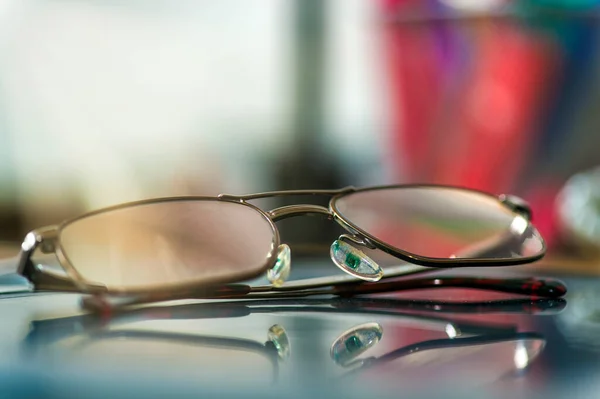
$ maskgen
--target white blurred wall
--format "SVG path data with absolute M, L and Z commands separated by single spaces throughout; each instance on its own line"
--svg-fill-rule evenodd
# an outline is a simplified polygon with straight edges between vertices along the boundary
M 18 198 L 29 208 L 43 212 L 50 207 L 69 206 L 65 198 L 78 197 L 89 208 L 145 197 L 183 192 L 205 193 L 254 191 L 271 187 L 267 160 L 276 159 L 289 150 L 290 115 L 293 105 L 292 0 L 132 0 L 128 1 L 0 0 L 0 137 L 3 148 L 10 148 L 10 159 L 0 160 L 0 184 L 16 175 Z M 333 154 L 366 180 L 384 179 L 380 163 L 385 116 L 382 70 L 378 53 L 374 2 L 366 0 L 331 0 L 328 5 L 326 135 L 323 142 Z M 185 176 L 194 176 L 191 188 Z M 360 165 L 371 165 L 368 172 Z

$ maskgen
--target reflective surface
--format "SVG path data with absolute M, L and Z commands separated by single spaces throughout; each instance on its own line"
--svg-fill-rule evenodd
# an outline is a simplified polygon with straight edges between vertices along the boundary
M 523 216 L 512 211 L 492 197 L 467 190 L 433 187 L 406 187 L 399 189 L 381 189 L 361 191 L 341 197 L 335 202 L 334 206 L 338 213 L 359 229 L 397 249 L 421 256 L 432 258 L 447 258 L 482 259 L 531 257 L 539 255 L 544 249 L 543 242 L 538 232 Z
M 519 332 L 519 326 L 510 320 L 488 321 L 465 321 L 449 318 L 440 301 L 437 310 L 411 314 L 405 302 L 385 299 L 322 300 L 297 300 L 234 302 L 153 307 L 116 315 L 109 321 L 93 316 L 80 316 L 36 321 L 22 344 L 22 352 L 28 359 L 42 362 L 60 360 L 77 366 L 88 363 L 114 370 L 137 370 L 148 374 L 162 370 L 162 378 L 191 378 L 206 382 L 225 377 L 235 386 L 256 387 L 270 387 L 269 383 L 288 384 L 292 382 L 292 370 L 296 369 L 301 379 L 307 371 L 297 367 L 308 361 L 323 374 L 316 380 L 322 383 L 332 377 L 331 387 L 339 389 L 350 383 L 380 384 L 386 391 L 400 385 L 413 386 L 426 386 L 428 378 L 416 379 L 419 375 L 450 381 L 452 377 L 467 376 L 479 367 L 487 368 L 486 382 L 498 380 L 506 374 L 526 369 L 536 358 L 545 345 L 544 335 L 531 332 Z M 509 303 L 499 304 L 502 311 L 544 313 L 535 307 L 529 307 L 523 302 L 520 309 Z M 345 331 L 339 328 L 355 322 L 358 315 L 367 320 L 379 320 L 351 326 Z M 277 320 L 281 323 L 262 330 L 267 320 Z M 233 328 L 241 323 L 248 323 L 250 330 Z M 555 311 L 562 309 L 563 301 L 554 302 Z M 304 323 L 317 331 L 310 332 L 301 327 Z
M 89 282 L 102 284 L 112 289 L 146 289 L 154 287 L 166 288 L 170 285 L 197 282 L 217 282 L 253 277 L 265 269 L 267 258 L 274 245 L 274 233 L 271 225 L 264 216 L 253 208 L 237 203 L 212 200 L 173 200 L 132 206 L 105 211 L 73 221 L 61 229 L 60 238 L 63 252 L 77 271 Z
M 158 304 L 102 317 L 81 314 L 78 295 L 40 294 L 2 298 L 0 308 L 4 323 L 1 335 L 0 381 L 12 397 L 60 398 L 67 397 L 156 397 L 195 398 L 200 397 L 273 398 L 277 397 L 386 398 L 430 398 L 589 398 L 593 383 L 600 375 L 596 289 L 598 281 L 589 279 L 585 281 L 567 280 L 569 291 L 566 299 L 543 300 L 508 294 L 494 294 L 464 289 L 440 289 L 374 297 L 225 301 L 184 301 Z M 312 264 L 296 264 L 298 273 L 311 273 Z M 324 261 L 317 269 L 331 267 Z M 483 271 L 472 269 L 470 273 L 478 274 Z

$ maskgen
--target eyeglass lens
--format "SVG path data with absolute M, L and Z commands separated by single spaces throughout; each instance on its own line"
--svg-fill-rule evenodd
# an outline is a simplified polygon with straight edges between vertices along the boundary
M 141 289 L 190 283 L 238 280 L 255 276 L 263 271 L 274 244 L 274 229 L 264 216 L 254 208 L 243 204 L 214 200 L 173 200 L 124 207 L 106 211 L 75 220 L 63 227 L 60 233 L 60 240 L 62 251 L 77 272 L 89 282 L 102 284 L 111 289 Z
M 519 258 L 536 256 L 544 250 L 543 241 L 536 229 L 521 215 L 516 213 L 491 196 L 467 190 L 435 187 L 404 187 L 359 191 L 334 199 L 333 207 L 343 218 L 359 229 L 391 247 L 420 256 L 431 258 L 452 258 L 475 259 Z

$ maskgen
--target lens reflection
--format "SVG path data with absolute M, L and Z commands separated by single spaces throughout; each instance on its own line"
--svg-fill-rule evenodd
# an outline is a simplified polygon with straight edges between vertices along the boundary
M 69 223 L 60 231 L 60 240 L 63 252 L 77 271 L 88 281 L 105 285 L 112 290 L 146 289 L 156 287 L 164 289 L 177 284 L 205 282 L 209 283 L 253 277 L 261 272 L 266 266 L 267 258 L 273 247 L 274 235 L 272 226 L 262 214 L 253 208 L 242 204 L 215 200 L 193 200 L 189 199 L 150 203 L 101 212 Z
M 495 341 L 491 336 L 486 343 L 486 336 L 479 338 L 449 340 L 445 345 L 440 344 L 436 347 L 427 347 L 432 341 L 420 343 L 410 347 L 403 348 L 383 356 L 352 375 L 357 379 L 360 375 L 361 381 L 367 380 L 372 383 L 379 381 L 384 385 L 411 387 L 427 384 L 431 381 L 441 384 L 453 381 L 472 381 L 479 385 L 498 380 L 508 375 L 516 375 L 531 364 L 538 357 L 545 345 L 545 339 L 530 337 L 519 339 L 508 339 Z M 461 341 L 473 341 L 478 339 L 482 341 L 462 345 Z
M 58 356 L 62 363 L 69 367 L 81 367 L 126 374 L 142 373 L 151 378 L 191 379 L 206 382 L 223 381 L 226 375 L 228 383 L 240 386 L 258 384 L 267 387 L 277 379 L 278 369 L 276 354 L 261 343 L 242 339 L 202 336 L 131 330 L 132 331 L 108 331 L 93 336 L 89 339 L 83 338 L 76 344 L 72 343 L 55 348 L 50 354 L 42 352 L 38 358 L 41 362 L 49 355 Z
M 523 216 L 512 211 L 493 197 L 467 190 L 435 187 L 407 187 L 368 190 L 349 194 L 335 200 L 333 207 L 343 218 L 362 231 L 395 248 L 420 256 L 434 258 L 490 259 L 531 257 L 540 255 L 543 251 L 543 242 L 538 232 Z

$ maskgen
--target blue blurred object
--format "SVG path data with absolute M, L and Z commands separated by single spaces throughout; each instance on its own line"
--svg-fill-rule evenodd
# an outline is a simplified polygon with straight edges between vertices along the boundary
M 576 123 L 577 111 L 588 98 L 591 87 L 589 83 L 593 76 L 592 72 L 598 61 L 599 8 L 600 1 L 594 0 L 571 1 L 567 0 L 528 0 L 518 2 L 518 10 L 525 15 L 533 34 L 541 34 L 557 46 L 557 54 L 560 58 L 557 64 L 558 68 L 554 82 L 555 86 L 547 105 L 540 127 L 539 145 L 533 149 L 531 165 L 540 173 L 558 172 L 570 161 L 562 157 L 566 143 L 571 138 L 572 124 Z

